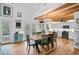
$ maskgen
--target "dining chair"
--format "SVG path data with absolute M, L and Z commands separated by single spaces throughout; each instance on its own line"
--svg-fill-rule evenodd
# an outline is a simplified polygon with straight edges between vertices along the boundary
M 41 41 L 42 48 L 46 49 L 44 50 L 48 50 L 49 48 L 49 46 L 48 37 L 44 36 Z M 47 48 L 44 48 L 45 47 L 43 46 L 47 46 Z
M 0 43 L 0 53 L 1 51 L 1 41 Z
M 29 35 L 27 35 L 26 38 L 27 44 L 27 48 L 25 49 L 28 49 L 28 55 L 30 51 L 30 46 L 33 46 L 34 49 L 35 43 L 35 42 L 32 38 L 31 40 Z
M 56 32 L 53 32 L 53 34 L 50 34 L 48 35 L 48 42 L 51 44 L 51 48 L 53 48 L 55 45 L 56 44 L 57 47 L 57 33 Z M 54 44 L 54 43 L 56 43 Z
M 53 44 L 54 42 L 57 48 L 57 33 L 55 31 L 53 34 L 52 40 L 53 38 Z

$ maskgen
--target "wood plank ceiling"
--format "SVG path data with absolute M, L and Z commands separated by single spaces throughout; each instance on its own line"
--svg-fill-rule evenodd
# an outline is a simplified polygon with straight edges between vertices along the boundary
M 74 19 L 74 12 L 79 11 L 79 3 L 67 3 L 63 5 L 53 10 L 52 10 L 49 12 L 43 15 L 36 17 L 35 19 L 41 20 L 46 19 L 52 19 L 48 21 L 55 21 L 59 22 L 62 21 L 66 21 Z

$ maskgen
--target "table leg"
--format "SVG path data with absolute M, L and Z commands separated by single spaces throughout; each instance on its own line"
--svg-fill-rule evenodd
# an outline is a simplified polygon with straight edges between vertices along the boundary
M 36 49 L 38 52 L 39 54 L 40 52 L 38 45 L 37 43 L 36 45 Z
M 54 46 L 54 42 L 51 42 L 51 48 L 55 47 Z
M 35 41 L 36 45 L 36 49 L 38 52 L 39 53 L 40 53 L 39 46 L 38 48 L 39 41 L 37 40 Z

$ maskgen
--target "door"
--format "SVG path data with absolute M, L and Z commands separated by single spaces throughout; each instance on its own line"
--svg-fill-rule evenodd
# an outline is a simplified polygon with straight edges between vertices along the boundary
M 11 42 L 10 36 L 10 32 L 9 23 L 8 21 L 2 21 L 2 41 L 3 45 L 4 43 L 8 43 Z

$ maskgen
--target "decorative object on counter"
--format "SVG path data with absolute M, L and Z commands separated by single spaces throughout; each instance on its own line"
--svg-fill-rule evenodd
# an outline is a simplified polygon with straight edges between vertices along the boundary
M 11 17 L 12 17 L 12 13 L 13 7 L 11 5 L 3 4 L 4 3 L 0 4 L 1 10 L 2 11 L 0 11 L 2 16 Z
M 17 17 L 22 18 L 22 13 L 21 12 L 17 12 Z

